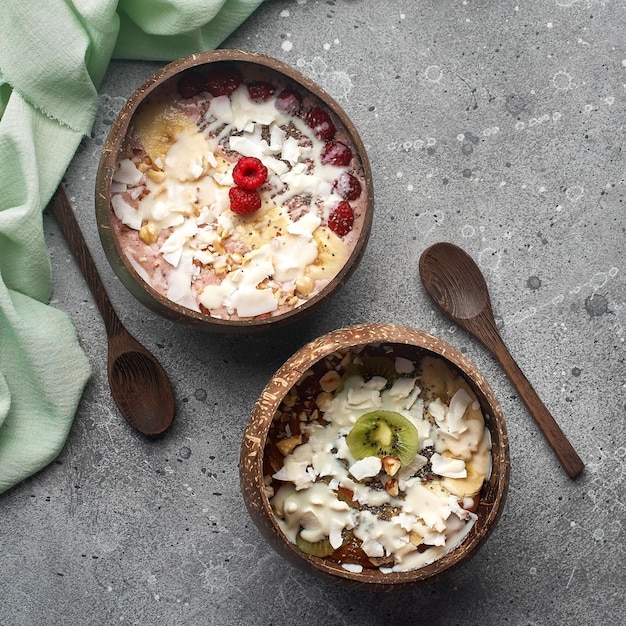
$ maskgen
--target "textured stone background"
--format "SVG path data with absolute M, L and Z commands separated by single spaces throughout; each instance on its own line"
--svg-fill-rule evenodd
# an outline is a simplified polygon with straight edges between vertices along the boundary
M 621 0 L 474 1 L 276 0 L 267 2 L 223 45 L 264 52 L 296 67 L 329 91 L 351 116 L 369 151 L 377 196 L 373 234 L 362 263 L 342 292 L 313 317 L 277 333 L 251 337 L 214 337 L 173 325 L 142 308 L 116 280 L 104 256 L 95 227 L 93 190 L 100 149 L 116 113 L 136 86 L 160 66 L 153 63 L 113 62 L 101 91 L 101 109 L 91 138 L 85 140 L 67 175 L 67 188 L 115 306 L 128 329 L 154 351 L 171 375 L 178 399 L 177 421 L 165 439 L 150 444 L 134 433 L 119 416 L 106 387 L 106 336 L 98 313 L 52 218 L 45 221 L 55 274 L 54 305 L 70 313 L 94 370 L 66 447 L 55 464 L 0 497 L 0 624 L 389 624 L 618 624 L 623 618 L 623 589 L 626 582 L 626 367 L 625 363 L 626 269 L 623 147 L 626 97 L 625 3 Z M 329 330 L 363 321 L 392 321 L 435 333 L 465 352 L 482 369 L 503 405 L 511 440 L 512 474 L 507 508 L 495 533 L 471 563 L 439 584 L 400 595 L 373 596 L 334 588 L 288 566 L 268 547 L 247 516 L 239 491 L 237 465 L 241 437 L 251 406 L 273 372 L 303 343 Z M 451 326 L 434 308 L 419 283 L 416 266 L 422 249 L 441 239 L 462 245 L 484 269 L 504 340 L 588 466 L 576 482 L 568 479 L 497 364 L 473 338 Z

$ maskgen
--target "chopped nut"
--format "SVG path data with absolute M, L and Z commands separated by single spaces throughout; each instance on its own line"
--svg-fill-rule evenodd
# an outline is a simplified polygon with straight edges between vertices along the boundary
M 283 404 L 287 407 L 293 407 L 295 404 L 297 400 L 297 395 L 294 390 L 291 390 L 285 397 L 283 400 Z
M 389 476 L 393 476 L 397 473 L 401 466 L 401 460 L 394 456 L 386 456 L 382 458 L 382 466 L 384 470 Z
M 325 411 L 325 408 L 328 404 L 333 399 L 333 395 L 331 393 L 322 391 L 317 397 L 315 401 L 316 405 L 321 411 Z
M 410 543 L 416 546 L 419 546 L 423 541 L 423 537 L 418 533 L 414 531 L 410 531 L 409 534 L 409 539 Z
M 147 163 L 145 162 L 141 162 L 137 165 L 137 169 L 142 173 L 144 173 L 149 170 L 151 166 Z
M 293 436 L 283 440 L 277 441 L 276 446 L 284 457 L 291 452 L 294 448 L 302 442 L 302 438 L 299 434 L 298 436 Z
M 149 245 L 156 243 L 158 236 L 158 231 L 156 227 L 152 224 L 149 223 L 142 226 L 139 232 L 139 236 L 141 240 L 145 243 Z
M 315 280 L 309 276 L 301 276 L 296 279 L 295 283 L 295 287 L 298 294 L 302 296 L 306 296 L 310 294 L 315 286 Z
M 165 172 L 158 170 L 150 169 L 148 170 L 147 171 L 147 175 L 153 182 L 158 183 L 162 183 L 165 178 Z
M 270 499 L 274 496 L 274 489 L 272 485 L 272 479 L 270 475 L 266 475 L 265 477 L 264 475 L 264 481 L 263 490 L 267 498 Z
M 320 379 L 320 385 L 321 389 L 325 392 L 332 392 L 336 390 L 339 386 L 341 381 L 341 376 L 337 371 L 333 370 L 328 370 Z
M 399 492 L 398 481 L 395 479 L 391 479 L 385 484 L 385 488 L 387 492 L 390 496 L 394 497 L 398 496 Z
M 341 367 L 346 367 L 351 361 L 352 360 L 352 356 L 350 352 L 348 351 L 343 357 L 340 362 Z

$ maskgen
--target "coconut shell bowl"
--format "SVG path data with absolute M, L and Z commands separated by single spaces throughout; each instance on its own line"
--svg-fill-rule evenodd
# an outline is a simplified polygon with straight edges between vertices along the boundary
M 272 547 L 293 565 L 317 577 L 355 589 L 395 591 L 433 583 L 469 562 L 493 531 L 503 511 L 509 484 L 509 451 L 507 431 L 499 402 L 480 371 L 463 354 L 439 338 L 411 328 L 392 324 L 366 323 L 330 332 L 301 348 L 279 368 L 256 401 L 245 430 L 240 453 L 240 479 L 243 498 L 252 520 Z
M 106 256 L 123 285 L 145 306 L 168 319 L 193 328 L 218 333 L 250 333 L 284 325 L 311 313 L 344 285 L 362 258 L 371 229 L 374 198 L 371 173 L 366 151 L 353 123 L 335 100 L 303 74 L 271 57 L 239 50 L 218 50 L 196 54 L 170 63 L 148 78 L 128 99 L 113 124 L 103 150 L 97 174 L 95 197 L 97 225 Z

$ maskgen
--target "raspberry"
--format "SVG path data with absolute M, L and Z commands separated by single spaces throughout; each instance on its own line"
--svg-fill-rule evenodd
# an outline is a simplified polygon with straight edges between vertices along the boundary
M 345 200 L 350 201 L 354 201 L 360 197 L 362 190 L 361 183 L 355 176 L 348 172 L 343 172 L 335 181 L 333 185 L 333 190 Z
M 345 201 L 341 201 L 335 206 L 330 215 L 328 221 L 328 226 L 337 236 L 342 237 L 349 233 L 352 229 L 354 222 L 354 213 L 352 208 L 349 203 Z
M 300 93 L 290 88 L 284 88 L 276 99 L 275 105 L 278 110 L 288 115 L 296 115 L 300 112 L 302 104 L 302 97 Z
M 347 145 L 339 141 L 329 141 L 324 147 L 321 154 L 321 163 L 337 166 L 345 166 L 349 164 L 352 158 L 352 151 Z
M 221 65 L 212 69 L 207 79 L 207 86 L 212 95 L 216 97 L 224 95 L 229 96 L 236 90 L 243 81 L 243 77 L 236 67 L 229 65 Z
M 254 157 L 243 157 L 238 161 L 233 170 L 233 179 L 236 184 L 245 189 L 254 190 L 264 184 L 267 178 L 268 170 L 258 158 Z
M 197 72 L 186 72 L 181 76 L 177 84 L 177 89 L 180 96 L 184 99 L 190 99 L 205 90 L 206 87 L 204 78 Z
M 336 129 L 328 112 L 320 107 L 318 106 L 313 106 L 306 111 L 303 117 L 305 122 L 313 131 L 318 138 L 325 141 L 332 139 L 335 135 Z
M 246 214 L 251 213 L 259 209 L 261 205 L 261 198 L 259 193 L 255 190 L 246 189 L 241 187 L 234 187 L 229 190 L 230 207 L 233 212 L 237 214 Z
M 251 81 L 247 86 L 250 99 L 256 102 L 268 101 L 274 94 L 277 88 L 272 83 L 265 81 Z

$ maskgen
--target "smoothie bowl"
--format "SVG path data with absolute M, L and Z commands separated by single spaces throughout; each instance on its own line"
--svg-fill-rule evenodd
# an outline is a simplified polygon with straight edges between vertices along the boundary
M 388 591 L 431 583 L 469 560 L 492 532 L 503 509 L 509 485 L 509 456 L 507 432 L 499 403 L 481 373 L 460 352 L 436 337 L 403 326 L 373 323 L 357 325 L 329 333 L 300 349 L 277 371 L 256 402 L 244 434 L 240 458 L 240 478 L 243 497 L 251 517 L 270 544 L 293 564 L 321 577 L 354 588 Z
M 308 313 L 343 286 L 363 255 L 372 224 L 373 196 L 371 173 L 366 152 L 356 129 L 338 103 L 305 76 L 274 59 L 254 53 L 221 49 L 174 61 L 144 82 L 125 104 L 112 127 L 100 161 L 96 185 L 96 214 L 100 235 L 107 257 L 120 280 L 144 305 L 171 320 L 200 329 L 217 332 L 251 332 L 293 321 Z

